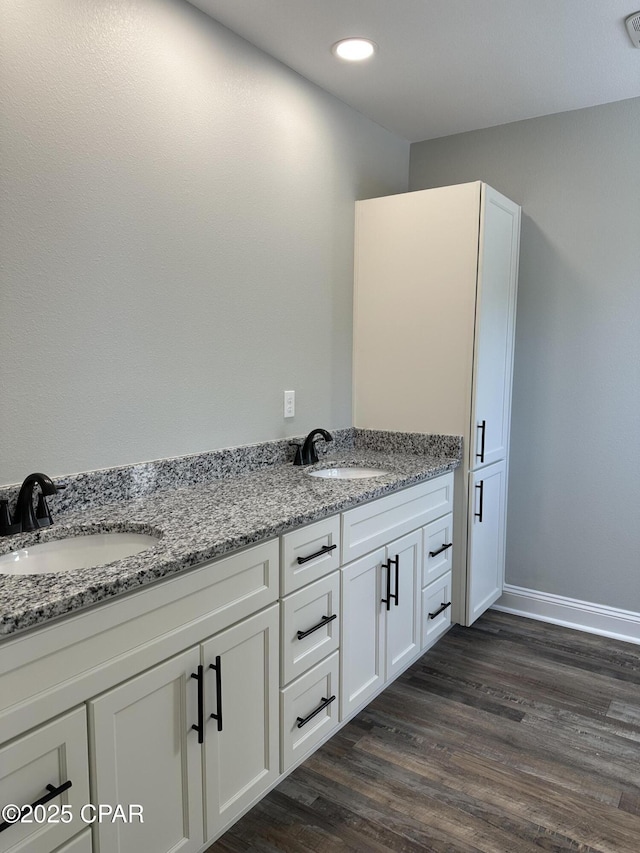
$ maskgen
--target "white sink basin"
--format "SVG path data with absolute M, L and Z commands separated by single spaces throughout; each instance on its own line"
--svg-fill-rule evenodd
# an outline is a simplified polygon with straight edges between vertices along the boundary
M 322 469 L 308 472 L 309 476 L 330 479 L 361 479 L 381 476 L 390 473 L 384 470 L 362 467 L 336 467 L 332 468 Z
M 124 533 L 106 533 L 75 536 L 33 545 L 0 556 L 0 574 L 46 574 L 99 566 L 137 554 L 151 547 L 160 540 L 157 536 L 132 532 Z

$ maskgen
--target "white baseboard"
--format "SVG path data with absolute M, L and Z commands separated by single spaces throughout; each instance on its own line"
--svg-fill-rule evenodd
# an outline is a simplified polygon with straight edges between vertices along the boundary
M 640 613 L 610 607 L 511 585 L 505 583 L 502 597 L 493 605 L 494 609 L 583 631 L 613 638 L 640 645 Z

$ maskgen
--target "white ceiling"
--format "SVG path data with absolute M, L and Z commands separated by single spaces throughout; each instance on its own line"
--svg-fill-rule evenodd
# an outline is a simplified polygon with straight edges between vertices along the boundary
M 383 126 L 412 142 L 549 114 L 640 96 L 640 50 L 633 48 L 623 21 L 640 7 L 640 0 L 189 0 L 230 29 Z M 375 58 L 359 65 L 335 60 L 329 49 L 338 39 L 353 35 L 369 37 L 380 46 Z

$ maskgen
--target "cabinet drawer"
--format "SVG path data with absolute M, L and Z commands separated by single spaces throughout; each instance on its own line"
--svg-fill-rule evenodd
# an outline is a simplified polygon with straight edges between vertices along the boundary
M 5 853 L 49 853 L 64 843 L 85 826 L 80 817 L 81 807 L 89 802 L 86 714 L 84 706 L 48 724 L 43 725 L 0 750 L 0 803 L 24 805 L 35 803 L 50 792 L 48 785 L 55 789 L 70 783 L 67 788 L 44 804 L 46 817 L 60 816 L 59 807 L 69 805 L 74 819 L 69 823 L 35 822 L 35 814 L 26 815 L 34 822 L 10 825 L 0 833 L 0 852 Z
M 92 853 L 92 846 L 91 829 L 86 829 L 86 830 L 61 847 L 56 849 L 54 853 Z
M 284 686 L 331 653 L 337 650 L 339 646 L 340 618 L 340 573 L 337 571 L 292 594 L 281 602 L 281 630 L 282 634 L 281 683 Z
M 328 574 L 340 566 L 340 516 L 336 515 L 286 534 L 282 538 L 281 583 L 281 594 L 286 595 Z
M 422 581 L 423 588 L 452 569 L 453 515 L 450 513 L 424 527 L 424 551 Z
M 339 656 L 336 652 L 280 692 L 281 702 L 281 772 L 285 772 L 299 759 L 315 748 L 329 733 L 337 727 L 339 718 L 339 698 L 338 694 L 339 672 Z M 330 704 L 325 704 L 330 697 L 335 697 Z
M 451 572 L 432 583 L 422 591 L 422 642 L 421 646 L 423 651 L 432 645 L 451 626 Z
M 448 473 L 428 481 L 345 512 L 342 516 L 342 562 L 346 563 L 444 515 L 453 510 L 453 473 Z

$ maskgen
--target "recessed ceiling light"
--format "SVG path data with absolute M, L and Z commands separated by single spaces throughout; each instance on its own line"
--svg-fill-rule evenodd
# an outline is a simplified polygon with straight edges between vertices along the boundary
M 372 56 L 376 49 L 376 44 L 368 39 L 357 37 L 359 38 L 351 38 L 343 39 L 335 43 L 332 48 L 332 52 L 341 59 L 349 61 L 362 61 Z

